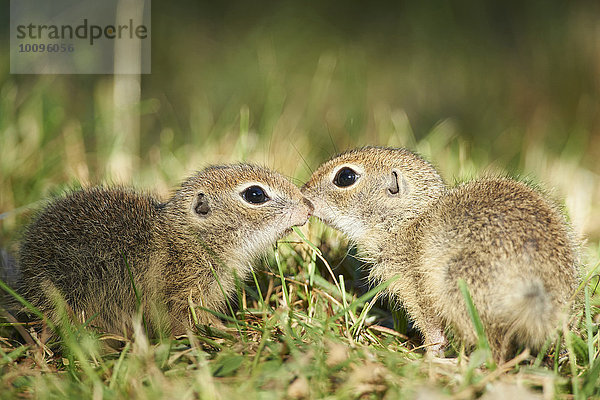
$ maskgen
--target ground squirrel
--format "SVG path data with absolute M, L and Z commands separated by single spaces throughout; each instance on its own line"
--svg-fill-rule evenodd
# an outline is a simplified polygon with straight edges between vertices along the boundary
M 229 295 L 235 288 L 235 275 L 241 279 L 248 277 L 252 259 L 267 250 L 275 241 L 291 231 L 292 226 L 305 224 L 312 210 L 312 205 L 301 194 L 298 188 L 281 175 L 258 166 L 240 164 L 210 167 L 186 180 L 167 202 L 162 203 L 152 196 L 138 193 L 130 189 L 97 187 L 76 191 L 48 204 L 25 230 L 19 252 L 18 263 L 22 277 L 18 290 L 28 300 L 57 323 L 62 321 L 53 300 L 55 290 L 64 298 L 71 314 L 82 322 L 91 319 L 90 324 L 106 332 L 130 335 L 132 327 L 132 318 L 140 307 L 151 329 L 173 334 L 183 334 L 192 324 L 188 299 L 206 308 L 222 312 L 226 301 L 222 291 Z M 220 324 L 212 314 L 197 309 L 197 316 L 201 324 Z M 134 285 L 140 295 L 137 300 Z
M 467 345 L 473 345 L 477 339 L 457 282 L 461 277 L 466 282 L 485 328 L 493 354 L 498 359 L 502 359 L 517 346 L 527 346 L 534 350 L 541 347 L 558 324 L 560 314 L 575 291 L 579 280 L 576 246 L 564 217 L 558 209 L 541 195 L 525 184 L 507 178 L 490 178 L 477 180 L 449 188 L 432 165 L 406 149 L 368 147 L 347 152 L 332 158 L 319 167 L 302 189 L 303 194 L 315 205 L 314 215 L 333 227 L 339 229 L 357 243 L 372 266 L 370 275 L 376 282 L 398 277 L 387 290 L 398 298 L 422 334 L 431 354 L 441 356 L 447 342 L 444 331 L 450 326 Z

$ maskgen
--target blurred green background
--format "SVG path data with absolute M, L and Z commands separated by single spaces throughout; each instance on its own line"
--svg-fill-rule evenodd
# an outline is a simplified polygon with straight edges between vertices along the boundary
M 74 183 L 123 182 L 166 195 L 186 175 L 209 164 L 247 160 L 275 168 L 301 183 L 319 163 L 340 150 L 368 144 L 410 147 L 435 162 L 449 183 L 489 172 L 505 171 L 538 180 L 565 204 L 577 230 L 596 242 L 600 237 L 600 10 L 598 1 L 488 1 L 462 0 L 451 2 L 326 1 L 320 2 L 265 1 L 245 2 L 240 0 L 223 3 L 199 1 L 152 2 L 152 74 L 137 78 L 106 75 L 13 75 L 9 74 L 8 41 L 9 3 L 1 4 L 0 57 L 0 215 L 0 241 L 10 240 L 37 201 Z M 123 95 L 139 93 L 139 101 L 122 105 Z

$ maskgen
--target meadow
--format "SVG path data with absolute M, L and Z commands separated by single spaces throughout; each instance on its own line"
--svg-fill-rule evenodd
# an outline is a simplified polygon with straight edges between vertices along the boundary
M 339 233 L 314 220 L 279 242 L 270 254 L 255 263 L 252 280 L 240 283 L 225 316 L 230 331 L 208 336 L 198 331 L 172 340 L 148 340 L 141 332 L 120 351 L 101 351 L 106 336 L 75 325 L 47 344 L 26 325 L 18 329 L 5 318 L 0 320 L 0 398 L 200 398 L 204 399 L 261 398 L 395 399 L 600 398 L 600 294 L 597 287 L 600 262 L 600 61 L 599 6 L 594 2 L 509 4 L 468 1 L 446 4 L 405 4 L 377 1 L 365 9 L 359 2 L 328 2 L 303 8 L 291 1 L 210 5 L 204 2 L 152 3 L 152 74 L 139 76 L 83 75 L 12 75 L 7 57 L 0 57 L 0 249 L 15 254 L 21 229 L 45 199 L 62 194 L 72 186 L 102 183 L 128 185 L 166 197 L 185 176 L 210 164 L 249 161 L 277 169 L 300 186 L 320 163 L 339 151 L 368 144 L 410 148 L 433 162 L 450 185 L 486 174 L 500 174 L 535 182 L 563 207 L 582 243 L 580 303 L 570 321 L 557 329 L 557 342 L 536 356 L 524 352 L 502 365 L 491 364 L 485 348 L 467 354 L 457 346 L 446 360 L 425 360 L 418 334 L 382 289 L 367 285 L 365 267 L 355 258 L 356 250 Z M 0 54 L 8 54 L 8 34 L 0 31 Z

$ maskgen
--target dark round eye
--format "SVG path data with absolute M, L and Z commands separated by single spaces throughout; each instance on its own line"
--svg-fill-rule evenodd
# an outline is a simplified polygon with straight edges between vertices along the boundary
M 242 192 L 242 196 L 246 202 L 253 204 L 260 204 L 264 203 L 270 199 L 262 188 L 258 186 L 250 186 Z
M 336 175 L 333 181 L 334 184 L 339 187 L 346 187 L 350 186 L 356 182 L 359 176 L 355 171 L 348 167 L 343 167 L 345 168 L 340 169 Z

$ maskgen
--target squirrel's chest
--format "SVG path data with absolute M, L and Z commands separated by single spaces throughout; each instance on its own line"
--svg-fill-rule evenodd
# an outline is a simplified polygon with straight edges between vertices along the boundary
M 420 269 L 418 265 L 419 254 L 419 250 L 415 248 L 411 248 L 405 241 L 392 241 L 378 248 L 376 253 L 371 251 L 373 263 L 370 274 L 372 279 L 381 282 L 393 280 L 390 288 L 395 288 L 395 292 L 401 293 L 420 285 L 421 276 Z

